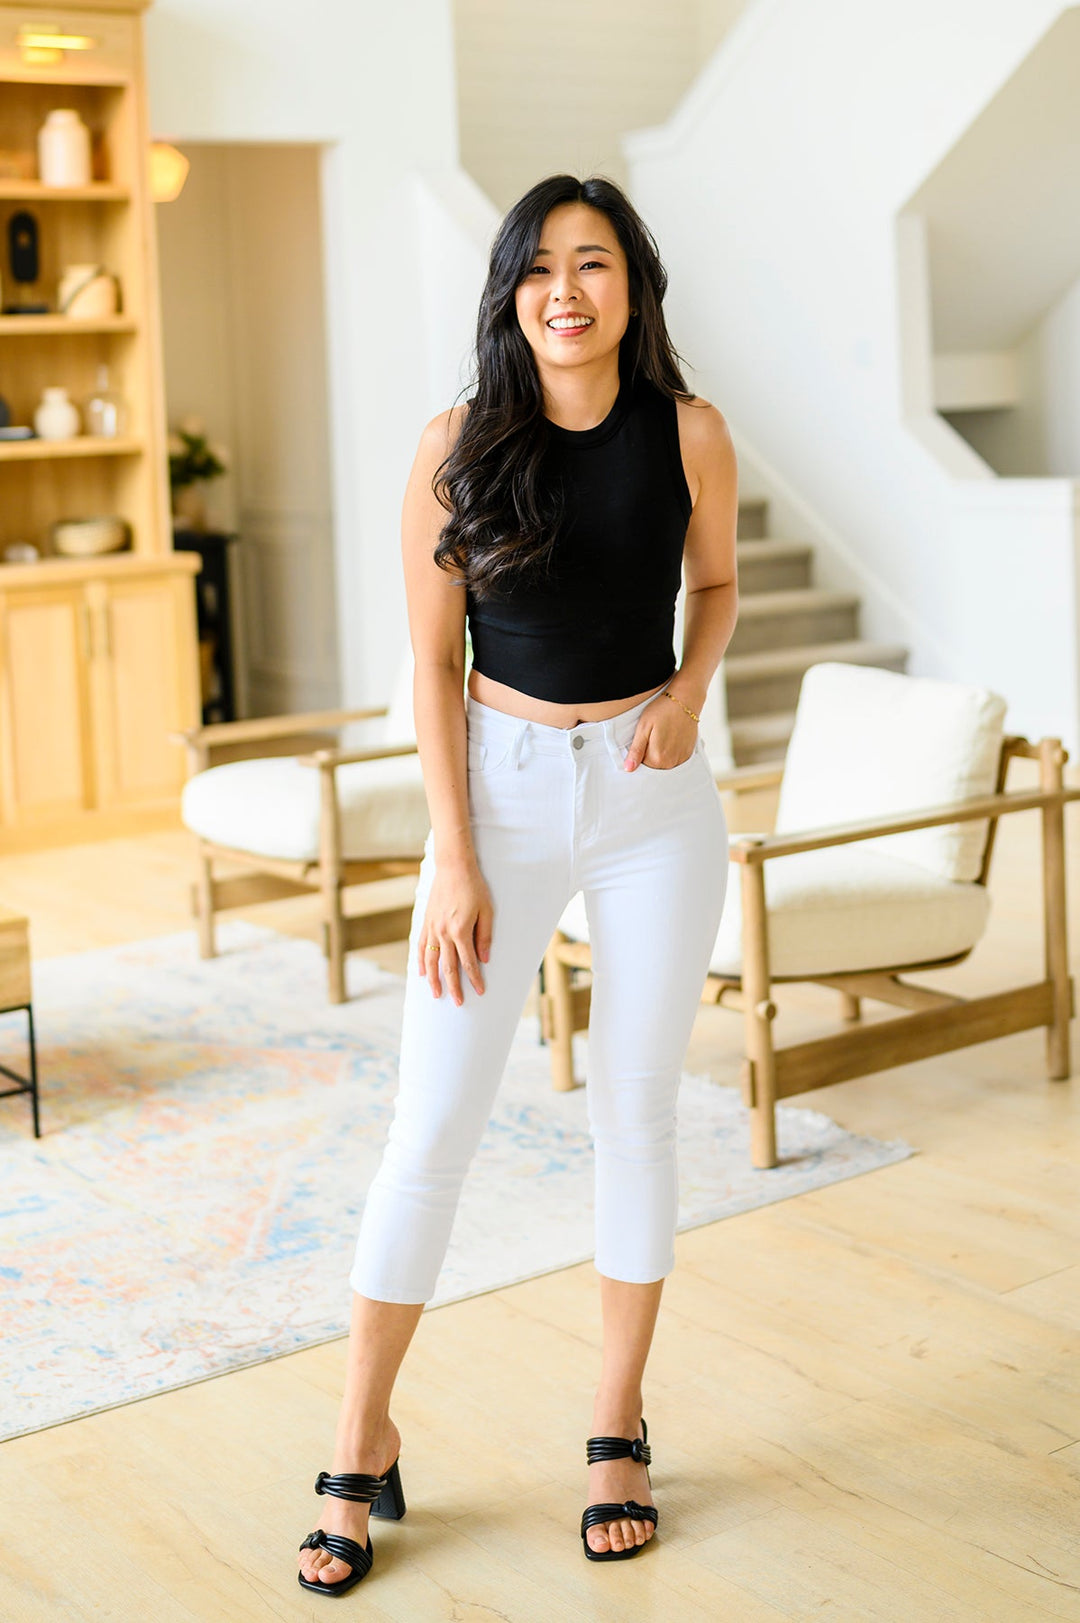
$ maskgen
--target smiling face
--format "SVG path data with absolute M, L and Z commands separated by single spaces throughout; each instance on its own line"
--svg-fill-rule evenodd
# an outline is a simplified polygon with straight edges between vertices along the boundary
M 534 353 L 538 369 L 575 367 L 592 364 L 616 351 L 629 322 L 629 287 L 626 257 L 608 215 L 583 203 L 566 203 L 553 208 L 544 220 L 538 250 L 514 294 L 519 325 Z

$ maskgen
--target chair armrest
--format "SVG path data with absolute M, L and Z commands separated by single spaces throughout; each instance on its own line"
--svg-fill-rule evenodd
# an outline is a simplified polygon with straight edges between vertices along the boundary
M 296 733 L 341 727 L 352 722 L 386 716 L 389 707 L 385 706 L 320 711 L 204 725 L 169 734 L 169 740 L 198 748 L 218 744 L 255 741 L 284 736 Z
M 1080 800 L 1080 788 L 1050 791 L 1011 792 L 975 797 L 919 811 L 827 827 L 801 834 L 744 835 L 736 838 L 729 845 L 730 860 L 747 865 L 762 862 L 769 858 L 828 847 L 950 823 L 967 821 Z
M 396 745 L 375 746 L 349 751 L 343 751 L 336 748 L 324 748 L 297 758 L 300 764 L 325 769 L 332 769 L 356 762 L 417 753 L 418 747 L 416 743 L 405 743 Z
M 774 764 L 751 765 L 722 771 L 714 775 L 718 790 L 738 793 L 773 787 L 782 781 L 784 767 L 782 762 Z
M 1036 760 L 1041 759 L 1042 749 L 1040 741 L 1033 742 L 1021 735 L 1006 734 L 1003 738 L 1003 748 L 1010 755 L 1017 757 Z M 1068 751 L 1062 747 L 1059 740 L 1054 740 L 1060 751 L 1060 758 L 1062 766 L 1069 758 Z

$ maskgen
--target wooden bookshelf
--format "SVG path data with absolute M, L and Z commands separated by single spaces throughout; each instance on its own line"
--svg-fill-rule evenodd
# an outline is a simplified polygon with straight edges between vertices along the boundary
M 127 187 L 105 182 L 95 182 L 79 187 L 60 187 L 46 186 L 38 181 L 22 181 L 0 178 L 0 201 L 15 201 L 25 204 L 35 204 L 71 201 L 102 201 L 125 202 L 130 200 L 131 194 Z
M 41 844 L 42 830 L 92 826 L 108 833 L 112 812 L 160 811 L 175 800 L 185 774 L 180 752 L 166 742 L 167 731 L 197 722 L 199 687 L 192 557 L 173 550 L 169 497 L 155 217 L 149 186 L 149 146 L 142 30 L 145 0 L 65 0 L 95 45 L 47 66 L 24 63 L 17 38 L 21 23 L 41 23 L 43 12 L 0 1 L 0 150 L 36 156 L 38 130 L 53 107 L 74 107 L 92 132 L 92 180 L 82 187 L 51 188 L 34 179 L 0 179 L 0 266 L 4 303 L 45 303 L 48 314 L 0 314 L 0 389 L 15 424 L 30 424 L 44 387 L 61 385 L 82 411 L 103 364 L 128 407 L 124 437 L 0 441 L 0 557 L 12 542 L 32 542 L 42 555 L 39 563 L 0 564 L 0 835 Z M 130 527 L 131 549 L 95 561 L 52 558 L 50 534 L 55 522 L 101 515 L 121 516 Z M 58 284 L 66 266 L 98 263 L 120 281 L 120 308 L 114 317 L 76 321 L 58 311 Z M 7 222 L 21 209 L 34 215 L 39 231 L 40 275 L 32 286 L 14 284 L 7 256 Z
M 81 434 L 78 438 L 62 440 L 47 440 L 37 439 L 10 441 L 0 441 L 0 462 L 50 459 L 141 455 L 145 449 L 144 440 L 126 436 L 104 438 Z
M 90 319 L 73 318 L 67 315 L 45 314 L 24 316 L 0 316 L 0 337 L 69 336 L 73 334 L 134 333 L 138 326 L 132 317 L 120 315 Z

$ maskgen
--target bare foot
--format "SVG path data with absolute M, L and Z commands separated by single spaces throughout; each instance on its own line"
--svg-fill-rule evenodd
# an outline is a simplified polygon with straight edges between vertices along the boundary
M 335 1448 L 331 1472 L 361 1472 L 384 1476 L 397 1458 L 400 1447 L 400 1435 L 393 1422 L 388 1421 L 382 1434 L 359 1447 L 345 1448 L 340 1445 Z M 318 1526 L 328 1533 L 344 1535 L 356 1541 L 362 1549 L 366 1547 L 371 1506 L 330 1495 L 319 1496 Z M 331 1584 L 346 1578 L 353 1569 L 348 1563 L 332 1556 L 324 1549 L 303 1548 L 298 1551 L 298 1566 L 305 1579 Z
M 613 1502 L 620 1503 L 631 1500 L 642 1505 L 654 1505 L 645 1464 L 626 1457 L 618 1460 L 599 1462 L 589 1467 L 589 1504 Z M 598 1523 L 586 1531 L 586 1538 L 590 1548 L 597 1553 L 620 1550 L 645 1543 L 656 1531 L 650 1522 L 625 1518 L 607 1523 Z M 640 1438 L 643 1434 L 639 1419 L 626 1423 L 625 1417 L 599 1414 L 594 1421 L 592 1435 Z

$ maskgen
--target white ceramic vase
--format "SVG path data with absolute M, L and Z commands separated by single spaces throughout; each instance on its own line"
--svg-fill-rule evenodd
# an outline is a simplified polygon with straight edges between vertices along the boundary
M 79 264 L 66 266 L 58 283 L 57 311 L 73 318 L 94 319 L 116 314 L 120 305 L 117 278 L 99 265 L 89 264 Z
M 43 185 L 57 187 L 77 187 L 89 184 L 91 179 L 91 134 L 75 109 L 61 109 L 50 110 L 38 133 L 38 158 L 39 178 Z
M 75 437 L 80 431 L 80 414 L 75 404 L 69 398 L 65 387 L 46 387 L 43 391 L 42 400 L 34 412 L 34 425 L 37 435 L 44 440 L 57 440 Z

